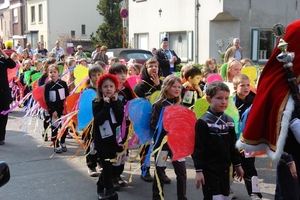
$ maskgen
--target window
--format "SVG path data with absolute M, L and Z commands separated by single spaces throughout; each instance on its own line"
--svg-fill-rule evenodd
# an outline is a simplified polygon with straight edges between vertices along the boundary
M 75 37 L 75 31 L 71 31 L 71 37 Z
M 85 25 L 81 25 L 81 34 L 84 35 L 86 34 L 86 29 Z
M 43 20 L 43 9 L 42 4 L 39 4 L 39 22 L 42 22 Z
M 35 6 L 31 6 L 31 23 L 35 23 Z
M 13 23 L 18 23 L 18 8 L 14 8 L 13 11 Z

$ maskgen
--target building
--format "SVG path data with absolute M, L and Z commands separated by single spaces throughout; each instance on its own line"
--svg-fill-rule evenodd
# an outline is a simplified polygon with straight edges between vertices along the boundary
M 276 44 L 276 38 L 273 37 L 272 30 L 274 24 L 279 23 L 286 25 L 298 19 L 300 15 L 298 7 L 298 0 L 288 0 L 284 1 L 276 0 L 263 0 L 257 1 L 249 0 L 247 1 L 235 0 L 165 0 L 129 0 L 129 26 L 128 41 L 130 47 L 150 50 L 153 47 L 160 48 L 160 40 L 165 35 L 169 36 L 170 44 L 170 48 L 174 50 L 183 62 L 189 62 L 204 63 L 208 57 L 212 57 L 216 58 L 218 63 L 221 63 L 221 56 L 231 44 L 233 38 L 240 38 L 244 53 L 244 57 L 250 58 L 256 63 L 262 63 L 266 62 Z

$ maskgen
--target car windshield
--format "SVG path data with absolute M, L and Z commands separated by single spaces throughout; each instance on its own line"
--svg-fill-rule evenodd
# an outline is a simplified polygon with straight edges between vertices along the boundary
M 130 59 L 132 58 L 138 60 L 147 60 L 153 57 L 153 55 L 151 54 L 139 52 L 128 52 L 126 56 L 128 60 L 129 59 Z

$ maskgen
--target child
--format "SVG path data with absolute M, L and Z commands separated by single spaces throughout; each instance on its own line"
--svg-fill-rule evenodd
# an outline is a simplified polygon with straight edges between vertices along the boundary
M 228 63 L 226 72 L 226 76 L 224 81 L 228 82 L 232 82 L 234 77 L 241 72 L 242 66 L 241 62 L 238 60 L 234 58 L 231 58 Z
M 204 200 L 211 200 L 215 196 L 220 198 L 220 196 L 229 196 L 229 168 L 232 162 L 235 167 L 236 172 L 236 176 L 240 181 L 242 178 L 244 173 L 240 162 L 240 156 L 238 151 L 235 147 L 236 140 L 236 136 L 234 128 L 234 120 L 224 113 L 224 112 L 228 105 L 229 93 L 229 89 L 227 85 L 221 82 L 211 82 L 206 89 L 206 98 L 210 105 L 207 112 L 197 121 L 195 128 L 196 134 L 194 151 L 192 155 L 196 172 L 195 180 L 196 188 L 199 189 L 201 183 L 204 197 Z
M 218 73 L 217 63 L 216 62 L 215 58 L 208 58 L 205 63 L 205 67 L 206 67 L 210 68 L 213 72 L 214 73 Z
M 235 92 L 235 96 L 234 101 L 237 108 L 239 112 L 240 118 L 241 118 L 244 112 L 251 106 L 254 99 L 255 95 L 250 89 L 250 80 L 248 76 L 244 74 L 237 74 L 233 79 L 233 84 Z M 244 180 L 247 191 L 249 196 L 253 198 L 261 199 L 263 194 L 259 193 L 253 193 L 252 190 L 252 184 L 251 179 L 253 176 L 257 176 L 257 172 L 255 166 L 255 157 L 250 157 L 247 155 L 248 153 L 244 151 L 240 153 L 241 159 L 241 164 L 244 171 Z
M 59 126 L 57 120 L 58 119 L 63 115 L 64 105 L 64 101 L 69 94 L 68 88 L 66 82 L 63 81 L 59 79 L 59 69 L 57 65 L 53 64 L 49 66 L 49 76 L 50 80 L 45 84 L 44 95 L 44 99 L 47 105 L 51 120 L 52 124 L 51 125 L 51 129 L 52 135 L 51 140 L 54 144 L 54 152 L 59 153 L 66 152 L 67 148 L 65 142 L 65 141 L 66 136 L 64 132 L 61 138 L 60 144 L 59 145 L 59 140 L 57 138 L 58 128 Z
M 139 75 L 140 73 L 140 71 L 142 67 L 142 65 L 138 63 L 129 63 L 128 66 L 128 76 L 130 76 Z
M 116 75 L 119 81 L 119 87 L 117 88 L 118 92 L 119 90 L 118 97 L 122 102 L 124 106 L 128 103 L 127 102 L 131 100 L 136 97 L 136 96 L 129 85 L 126 85 L 127 70 L 126 66 L 118 62 L 114 64 L 109 68 L 109 74 L 113 74 Z M 122 186 L 125 186 L 125 181 L 120 177 L 124 170 L 124 166 L 126 157 L 126 154 L 123 155 L 119 157 L 120 160 L 113 164 L 112 168 L 113 170 L 112 176 L 113 180 L 113 184 L 115 189 L 119 189 L 121 185 Z M 130 120 L 126 119 L 126 133 L 124 137 L 120 143 L 124 144 L 126 142 L 128 134 L 128 128 L 130 124 Z
M 173 75 L 170 75 L 165 78 L 163 82 L 161 91 L 156 101 L 153 105 L 152 110 L 150 121 L 150 128 L 155 130 L 159 119 L 162 108 L 168 106 L 176 105 L 180 105 L 181 101 L 181 79 Z M 162 148 L 158 156 L 160 160 L 156 164 L 156 172 L 158 176 L 159 180 L 156 179 L 156 175 L 154 178 L 152 190 L 153 194 L 153 200 L 160 200 L 158 185 L 158 181 L 163 191 L 164 182 L 165 184 L 165 178 L 166 160 L 161 158 L 169 156 L 171 157 L 172 153 L 170 148 L 166 142 Z M 186 183 L 187 179 L 186 170 L 185 159 L 181 159 L 176 161 L 172 161 L 173 166 L 176 174 L 177 184 L 177 193 L 178 199 L 182 200 L 186 200 Z M 158 140 L 157 147 L 160 146 L 164 136 L 168 133 L 163 129 Z M 156 135 L 154 135 L 154 139 L 157 140 Z M 163 192 L 161 196 L 164 196 Z
M 94 142 L 92 135 L 90 135 L 88 131 L 87 133 L 88 135 L 85 137 L 83 136 L 85 140 L 85 143 L 89 143 L 89 145 L 86 150 L 86 154 L 87 154 L 86 158 L 86 162 L 88 169 L 88 174 L 92 177 L 98 176 L 98 174 L 96 170 L 97 164 L 101 165 L 100 162 L 97 152 L 93 151 L 91 151 L 91 144 L 95 143 Z M 90 86 L 87 88 L 97 91 L 97 80 L 103 75 L 103 71 L 101 66 L 97 65 L 91 65 L 90 64 L 88 74 L 89 74 L 90 82 Z M 89 130 L 91 129 L 89 128 L 88 128 Z
M 183 101 L 183 105 L 187 107 L 192 107 L 197 99 L 202 97 L 203 95 L 202 91 L 199 86 L 201 78 L 201 70 L 195 66 L 193 66 L 185 69 L 185 76 L 186 82 L 182 85 L 183 87 L 182 95 Z
M 214 73 L 212 69 L 208 67 L 206 67 L 202 69 L 201 72 L 201 80 L 199 85 L 201 90 L 203 91 L 203 94 L 205 94 L 207 79 L 207 77 Z
M 243 68 L 249 66 L 253 66 L 253 62 L 248 58 L 244 58 L 240 61 L 241 63 Z
M 95 144 L 95 149 L 97 150 L 100 160 L 102 164 L 103 168 L 102 172 L 98 180 L 97 185 L 98 199 L 105 199 L 118 200 L 118 194 L 116 193 L 112 183 L 112 164 L 109 160 L 116 157 L 116 153 L 122 151 L 122 146 L 119 146 L 116 140 L 116 128 L 121 125 L 124 113 L 124 107 L 122 103 L 118 98 L 117 88 L 119 83 L 118 79 L 115 75 L 109 74 L 105 74 L 98 79 L 97 84 L 97 98 L 93 101 L 92 106 L 94 119 L 93 132 L 93 136 Z

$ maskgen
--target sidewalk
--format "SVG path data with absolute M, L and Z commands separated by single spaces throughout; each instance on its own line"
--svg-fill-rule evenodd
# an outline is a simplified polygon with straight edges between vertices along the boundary
M 53 153 L 53 147 L 49 147 L 50 141 L 43 143 L 41 136 L 33 133 L 35 123 L 31 124 L 28 135 L 21 131 L 19 127 L 22 122 L 23 114 L 20 109 L 9 114 L 9 120 L 7 128 L 6 140 L 6 144 L 0 147 L 0 160 L 6 161 L 9 165 L 11 172 L 11 178 L 9 182 L 0 189 L 0 200 L 57 200 L 78 200 L 97 199 L 96 187 L 97 177 L 93 178 L 88 176 L 82 150 L 76 158 L 71 159 L 75 154 L 79 146 L 74 139 L 66 139 L 68 151 L 61 154 L 55 154 L 50 158 Z M 152 183 L 147 183 L 140 179 L 139 160 L 125 164 L 124 180 L 128 180 L 130 174 L 133 173 L 132 182 L 121 188 L 118 192 L 120 200 L 136 200 L 151 199 Z M 256 163 L 259 175 L 261 190 L 265 200 L 274 200 L 276 163 L 268 170 L 270 159 L 263 157 L 258 157 Z M 191 157 L 187 157 L 187 173 L 188 177 L 187 190 L 187 198 L 190 200 L 198 200 L 203 198 L 202 194 L 202 190 L 196 190 L 194 183 L 194 178 L 195 174 Z M 173 200 L 177 199 L 176 192 L 176 178 L 173 169 L 172 164 L 168 162 L 167 174 L 172 180 L 171 184 L 166 184 L 164 190 L 166 200 Z M 234 182 L 232 188 L 239 200 L 245 200 L 250 199 L 246 193 L 245 187 L 242 183 Z M 152 173 L 153 176 L 153 167 L 151 167 Z M 133 150 L 133 156 L 136 150 Z

